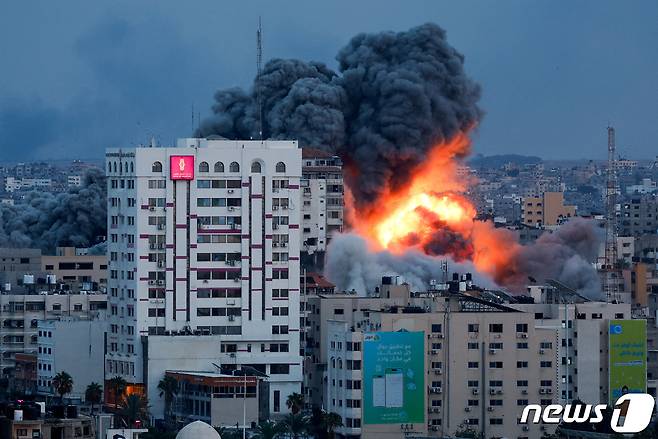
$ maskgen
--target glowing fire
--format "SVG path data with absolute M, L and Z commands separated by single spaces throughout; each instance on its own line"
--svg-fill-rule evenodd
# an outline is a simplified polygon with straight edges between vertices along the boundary
M 412 248 L 434 256 L 447 255 L 456 260 L 471 260 L 478 270 L 489 274 L 497 281 L 507 278 L 514 273 L 513 258 L 520 247 L 511 233 L 505 230 L 495 229 L 492 222 L 475 221 L 477 212 L 471 201 L 462 194 L 474 183 L 468 175 L 457 175 L 458 157 L 465 155 L 469 149 L 469 138 L 463 133 L 447 143 L 441 144 L 433 148 L 426 161 L 413 171 L 411 181 L 405 186 L 395 191 L 388 190 L 374 203 L 364 208 L 355 206 L 348 194 L 349 219 L 355 231 L 368 239 L 374 250 L 385 249 L 398 254 Z

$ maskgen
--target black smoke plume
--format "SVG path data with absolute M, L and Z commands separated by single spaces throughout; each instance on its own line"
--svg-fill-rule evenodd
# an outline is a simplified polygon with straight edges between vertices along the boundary
M 394 189 L 408 180 L 409 172 L 424 160 L 431 148 L 476 125 L 483 113 L 477 105 L 480 96 L 480 87 L 465 75 L 464 57 L 447 43 L 445 30 L 431 23 L 398 33 L 358 34 L 338 54 L 339 74 L 320 63 L 278 59 L 267 63 L 261 76 L 249 92 L 238 89 L 221 90 L 216 93 L 212 117 L 204 122 L 195 135 L 201 136 L 218 135 L 231 139 L 258 138 L 259 114 L 257 99 L 259 90 L 262 102 L 263 137 L 277 139 L 298 139 L 301 145 L 326 149 L 341 156 L 351 171 L 346 177 L 358 208 L 367 206 L 386 188 Z
M 92 169 L 87 172 L 81 186 L 65 193 L 55 194 L 34 191 L 27 194 L 24 201 L 16 205 L 0 205 L 0 247 L 23 247 L 40 248 L 45 252 L 52 253 L 57 246 L 89 247 L 98 243 L 98 238 L 106 235 L 106 222 L 107 214 L 105 177 L 100 169 Z

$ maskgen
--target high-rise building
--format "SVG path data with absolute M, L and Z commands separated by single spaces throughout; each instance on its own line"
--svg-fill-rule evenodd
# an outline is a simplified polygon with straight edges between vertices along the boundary
M 146 386 L 154 415 L 161 418 L 164 407 L 156 387 L 168 370 L 188 370 L 237 369 L 247 365 L 269 376 L 269 408 L 273 415 L 286 411 L 285 399 L 288 394 L 301 391 L 302 369 L 299 338 L 300 248 L 300 180 L 302 173 L 301 151 L 295 141 L 236 141 L 192 138 L 179 140 L 176 148 L 156 147 L 106 150 L 106 166 L 108 181 L 108 292 L 110 307 L 106 379 L 119 375 L 137 387 Z

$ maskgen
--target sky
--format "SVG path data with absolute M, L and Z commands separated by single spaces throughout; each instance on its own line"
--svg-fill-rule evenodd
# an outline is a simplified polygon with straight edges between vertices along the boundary
M 264 58 L 293 58 L 320 61 L 336 68 L 335 55 L 353 36 L 361 32 L 400 31 L 431 21 L 446 29 L 449 42 L 464 55 L 466 72 L 483 87 L 481 105 L 486 114 L 473 138 L 475 154 L 526 154 L 551 159 L 606 158 L 607 124 L 615 125 L 619 154 L 631 158 L 654 158 L 658 153 L 658 3 L 654 0 L 619 1 L 615 0 L 385 1 L 229 1 L 211 0 L 177 1 L 73 0 L 54 2 L 45 1 L 5 2 L 0 11 L 0 162 L 45 159 L 100 159 L 106 147 L 130 147 L 149 142 L 153 136 L 159 144 L 173 144 L 176 138 L 191 135 L 193 128 L 192 112 L 208 117 L 216 89 L 251 85 L 256 68 L 255 30 L 261 15 L 264 34 Z

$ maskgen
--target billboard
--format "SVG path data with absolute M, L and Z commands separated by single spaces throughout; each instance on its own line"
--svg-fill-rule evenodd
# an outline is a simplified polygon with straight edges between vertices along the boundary
M 194 180 L 194 156 L 190 156 L 172 155 L 170 158 L 170 178 L 173 180 Z
M 369 424 L 423 423 L 424 419 L 426 394 L 425 390 L 424 351 L 425 338 L 423 332 L 376 332 L 364 334 L 363 356 L 364 360 L 363 371 L 363 423 Z
M 609 324 L 609 387 L 610 403 L 614 403 L 622 395 L 628 393 L 646 393 L 647 369 L 647 353 L 646 320 L 611 320 Z

